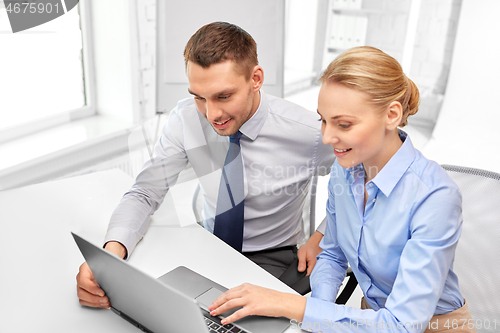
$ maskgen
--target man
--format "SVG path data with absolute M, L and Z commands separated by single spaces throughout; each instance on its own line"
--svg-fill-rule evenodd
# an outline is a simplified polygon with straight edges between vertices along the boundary
M 296 269 L 309 275 L 321 250 L 319 246 L 325 227 L 324 223 L 297 252 L 296 244 L 305 236 L 302 227 L 302 209 L 312 176 L 316 174 L 327 175 L 334 160 L 332 147 L 323 144 L 317 115 L 285 100 L 266 95 L 260 90 L 264 79 L 263 69 L 258 65 L 256 43 L 249 34 L 237 26 L 223 22 L 215 22 L 200 28 L 188 41 L 184 53 L 189 89 L 194 98 L 182 100 L 172 112 L 155 147 L 155 154 L 139 174 L 133 187 L 124 196 L 111 218 L 104 247 L 122 258 L 128 258 L 148 227 L 149 216 L 159 207 L 170 187 L 174 185 L 180 172 L 190 163 L 199 179 L 204 200 L 203 217 L 206 228 L 278 278 L 298 257 L 299 263 Z M 109 302 L 103 291 L 98 287 L 88 266 L 84 262 L 77 277 L 78 296 L 82 305 L 109 308 Z

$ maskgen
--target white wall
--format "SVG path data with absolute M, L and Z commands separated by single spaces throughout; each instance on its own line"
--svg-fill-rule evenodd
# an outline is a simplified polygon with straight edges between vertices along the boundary
M 497 16 L 500 11 L 500 0 L 463 0 L 455 46 L 445 98 L 442 109 L 431 139 L 423 151 L 426 156 L 442 164 L 452 164 L 480 168 L 500 173 L 500 137 L 498 128 L 500 119 L 500 105 L 498 101 L 498 93 L 500 89 L 500 45 L 497 34 L 500 30 L 500 21 Z
M 157 0 L 158 17 L 157 74 L 157 106 L 168 113 L 175 106 L 178 100 L 189 96 L 187 78 L 185 73 L 183 53 L 187 40 L 202 26 L 213 21 L 225 21 L 236 24 L 252 35 L 257 44 L 257 50 L 260 64 L 264 70 L 264 90 L 272 95 L 283 96 L 283 66 L 284 0 L 255 0 L 251 1 L 237 0 L 200 0 L 185 2 L 181 1 Z
M 312 72 L 313 68 L 315 45 L 317 15 L 318 1 L 286 0 L 285 43 L 285 69 L 302 70 Z

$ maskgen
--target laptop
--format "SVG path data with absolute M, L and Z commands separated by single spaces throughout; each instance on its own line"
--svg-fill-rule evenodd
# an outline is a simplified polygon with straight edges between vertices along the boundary
M 185 267 L 180 266 L 157 279 L 151 277 L 135 268 L 119 257 L 89 242 L 76 234 L 72 233 L 74 239 L 93 273 L 98 284 L 105 292 L 110 301 L 112 311 L 143 331 L 158 333 L 166 332 L 235 333 L 281 333 L 290 326 L 290 321 L 284 317 L 276 318 L 257 316 L 250 316 L 239 320 L 231 324 L 221 325 L 221 319 L 233 313 L 237 308 L 227 312 L 215 318 L 209 314 L 208 307 L 228 289 Z

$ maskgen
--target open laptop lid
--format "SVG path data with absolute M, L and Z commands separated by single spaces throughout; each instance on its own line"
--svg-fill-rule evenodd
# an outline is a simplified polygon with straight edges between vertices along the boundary
M 208 332 L 203 316 L 196 301 L 136 269 L 125 261 L 113 254 L 88 242 L 76 234 L 72 234 L 79 248 L 93 273 L 96 280 L 100 286 L 105 292 L 110 301 L 113 311 L 119 314 L 124 318 L 145 331 L 158 333 L 165 332 Z

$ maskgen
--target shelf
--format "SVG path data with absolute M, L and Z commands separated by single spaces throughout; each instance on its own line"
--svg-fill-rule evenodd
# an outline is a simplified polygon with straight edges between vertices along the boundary
M 407 14 L 407 12 L 394 10 L 389 10 L 371 9 L 367 9 L 363 8 L 359 9 L 341 8 L 332 8 L 333 13 L 350 14 L 358 15 L 371 14 L 399 14 L 397 13 Z
M 343 53 L 343 52 L 348 50 L 351 48 L 342 48 L 328 47 L 327 50 L 328 52 L 337 53 Z

